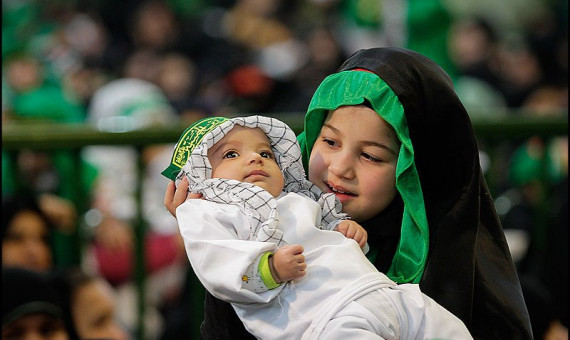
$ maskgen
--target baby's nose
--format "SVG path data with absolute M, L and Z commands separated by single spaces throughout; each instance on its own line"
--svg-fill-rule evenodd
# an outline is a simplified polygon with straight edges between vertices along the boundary
M 255 163 L 262 163 L 263 161 L 263 157 L 258 153 L 252 153 L 250 157 L 249 158 L 249 162 L 250 164 Z

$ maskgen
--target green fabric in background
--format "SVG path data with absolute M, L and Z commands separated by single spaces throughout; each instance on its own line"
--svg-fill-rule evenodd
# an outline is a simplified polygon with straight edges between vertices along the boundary
M 434 60 L 454 79 L 457 71 L 449 56 L 447 40 L 453 19 L 449 11 L 440 0 L 343 0 L 340 5 L 340 9 L 343 18 L 351 27 L 377 35 L 379 39 L 386 34 L 387 29 L 393 30 L 392 34 L 396 31 L 402 36 L 404 40 L 399 47 L 407 48 L 420 53 Z M 403 17 L 401 28 L 395 27 L 385 27 L 390 24 L 388 17 Z M 394 46 L 393 38 L 387 38 L 389 45 Z M 404 13 L 394 13 L 393 9 L 401 9 Z M 370 47 L 386 47 L 384 46 L 366 46 Z
M 66 123 L 82 122 L 84 119 L 84 109 L 78 104 L 67 98 L 61 89 L 51 85 L 44 85 L 25 93 L 13 95 L 11 106 L 13 111 L 17 118 L 22 119 L 47 119 L 59 122 Z
M 447 41 L 452 22 L 451 15 L 441 2 L 441 0 L 408 0 L 407 21 L 407 42 L 405 47 L 420 53 L 430 58 L 440 65 L 449 75 L 454 80 L 457 72 L 457 71 L 449 56 L 448 45 Z

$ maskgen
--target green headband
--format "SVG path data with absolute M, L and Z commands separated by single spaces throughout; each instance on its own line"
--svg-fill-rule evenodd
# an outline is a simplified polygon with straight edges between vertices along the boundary
M 161 174 L 170 179 L 175 180 L 182 167 L 186 164 L 188 157 L 197 145 L 199 145 L 205 135 L 224 122 L 228 120 L 228 118 L 222 117 L 207 117 L 194 123 L 185 130 L 179 139 L 176 145 L 169 165 Z
M 409 133 L 403 107 L 396 95 L 388 85 L 374 73 L 357 71 L 343 71 L 329 76 L 324 80 L 316 91 L 309 106 L 305 121 L 305 134 L 299 136 L 299 141 L 303 149 L 303 160 L 306 167 L 308 163 L 308 158 L 329 110 L 334 110 L 343 105 L 356 105 L 361 104 L 366 100 L 370 102 L 374 111 L 393 127 L 401 143 L 396 171 L 396 187 L 402 197 L 404 204 L 400 241 L 387 275 L 393 280 L 399 283 L 408 282 L 419 283 L 424 270 L 428 252 L 429 234 L 427 220 L 420 181 L 414 161 L 414 152 Z

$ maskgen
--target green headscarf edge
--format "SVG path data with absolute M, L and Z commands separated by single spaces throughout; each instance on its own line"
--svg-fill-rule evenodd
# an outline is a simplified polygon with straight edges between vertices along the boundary
M 400 151 L 396 169 L 396 187 L 402 198 L 404 205 L 400 241 L 387 275 L 397 283 L 404 283 L 408 282 L 417 283 L 421 280 L 427 259 L 429 240 L 429 230 L 421 186 L 414 160 L 414 151 L 409 134 L 408 127 L 403 107 L 395 93 L 382 79 L 372 72 L 348 70 L 333 74 L 325 78 L 314 94 L 305 117 L 305 129 L 297 138 L 301 146 L 304 166 L 307 172 L 309 155 L 316 140 L 329 110 L 333 110 L 344 105 L 356 105 L 361 104 L 366 100 L 370 102 L 375 112 L 393 127 L 401 143 Z

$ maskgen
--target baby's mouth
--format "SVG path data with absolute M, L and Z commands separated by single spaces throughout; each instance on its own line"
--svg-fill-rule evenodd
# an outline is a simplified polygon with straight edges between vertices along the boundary
M 261 170 L 252 170 L 246 177 L 246 179 L 253 176 L 259 176 L 268 177 L 268 175 L 265 171 Z

